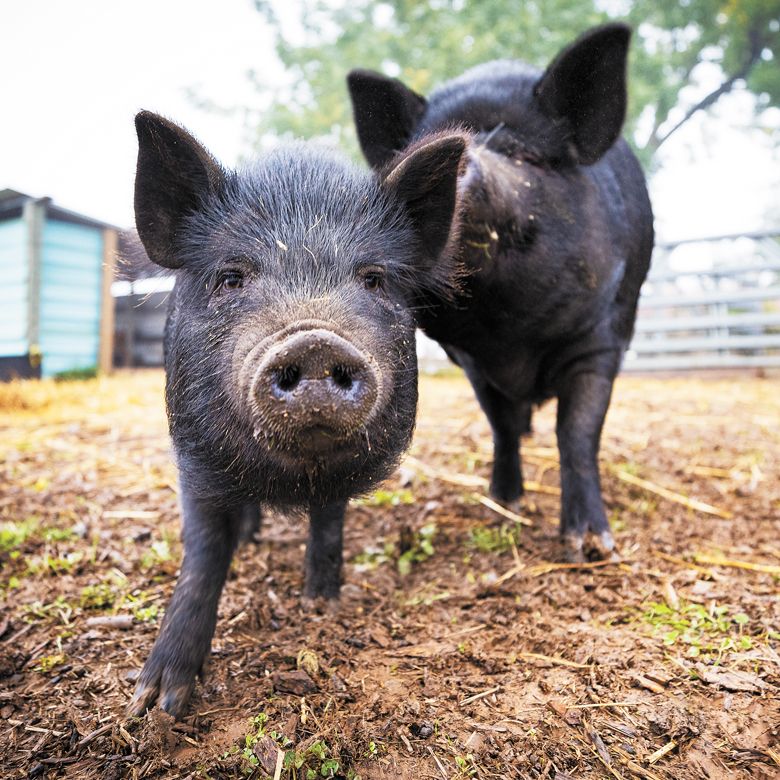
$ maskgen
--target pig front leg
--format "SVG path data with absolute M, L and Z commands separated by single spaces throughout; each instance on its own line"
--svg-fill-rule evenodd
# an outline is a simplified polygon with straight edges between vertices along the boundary
M 585 558 L 584 544 L 585 538 L 600 558 L 607 558 L 612 554 L 615 546 L 603 505 L 598 466 L 598 455 L 601 432 L 611 395 L 613 380 L 593 372 L 569 373 L 558 395 L 557 423 L 556 429 L 560 460 L 561 484 L 561 521 L 560 532 L 566 547 L 567 558 L 573 562 L 582 562 Z
M 158 637 L 138 679 L 132 700 L 128 706 L 128 715 L 139 715 L 156 704 L 176 718 L 181 717 L 185 711 L 195 684 L 195 677 L 201 673 L 209 651 L 217 617 L 217 607 L 232 556 L 242 530 L 259 524 L 259 508 L 255 506 L 227 508 L 201 502 L 190 496 L 184 488 L 182 498 L 184 556 L 179 577 Z
M 490 495 L 504 504 L 510 504 L 518 500 L 523 494 L 523 483 L 520 444 L 521 434 L 530 432 L 531 404 L 511 400 L 493 388 L 476 370 L 466 370 L 480 405 L 485 413 L 492 430 L 494 455 L 490 485 Z
M 346 506 L 345 500 L 323 505 L 312 505 L 310 509 L 310 525 L 305 557 L 304 601 L 312 602 L 320 597 L 332 602 L 339 598 L 343 557 L 343 524 Z

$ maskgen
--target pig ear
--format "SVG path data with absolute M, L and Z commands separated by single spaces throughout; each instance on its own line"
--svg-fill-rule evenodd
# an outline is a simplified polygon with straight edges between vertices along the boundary
M 457 228 L 456 216 L 458 175 L 466 146 L 466 139 L 460 135 L 444 135 L 412 147 L 385 172 L 382 185 L 385 190 L 395 195 L 405 206 L 426 256 L 431 261 L 436 260 L 444 251 Z
M 156 264 L 170 268 L 179 268 L 183 262 L 176 255 L 176 241 L 186 217 L 197 210 L 207 195 L 218 191 L 224 181 L 224 173 L 218 164 L 198 142 L 182 128 L 152 112 L 139 112 L 135 119 L 139 146 L 135 187 L 135 212 L 138 234 L 150 259 Z
M 426 99 L 412 91 L 399 81 L 372 71 L 356 69 L 347 74 L 347 83 L 352 103 L 354 119 L 361 148 L 369 164 L 376 169 L 382 168 L 402 149 L 406 146 L 427 105 Z
M 592 29 L 560 53 L 550 65 L 535 87 L 535 94 L 544 113 L 554 119 L 567 119 L 571 126 L 578 162 L 588 165 L 597 162 L 619 137 L 626 111 L 626 59 L 631 32 L 629 27 L 623 24 L 613 23 Z

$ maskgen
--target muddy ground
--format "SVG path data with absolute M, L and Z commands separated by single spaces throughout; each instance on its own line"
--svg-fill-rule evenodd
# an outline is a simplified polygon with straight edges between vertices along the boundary
M 383 489 L 350 507 L 347 521 L 345 582 L 340 614 L 313 614 L 300 609 L 305 523 L 276 515 L 266 518 L 261 541 L 240 550 L 225 589 L 207 677 L 197 688 L 188 719 L 178 724 L 159 712 L 127 722 L 122 713 L 174 585 L 180 554 L 175 471 L 170 461 L 159 371 L 72 383 L 19 383 L 0 387 L 0 774 L 4 778 L 434 778 L 675 778 L 780 778 L 780 395 L 777 378 L 672 379 L 622 378 L 617 385 L 602 443 L 603 490 L 623 561 L 572 569 L 563 565 L 556 530 L 559 503 L 553 403 L 539 411 L 523 448 L 528 492 L 518 516 L 484 502 L 491 450 L 489 430 L 464 380 L 456 375 L 423 379 L 419 420 L 411 456 Z

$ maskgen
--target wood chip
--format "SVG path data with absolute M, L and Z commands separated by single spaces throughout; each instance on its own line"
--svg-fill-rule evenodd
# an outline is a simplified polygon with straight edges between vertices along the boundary
M 486 697 L 500 690 L 500 686 L 495 686 L 487 690 L 462 699 L 459 703 L 460 706 L 464 706 L 478 700 Z
M 670 740 L 669 742 L 646 758 L 647 763 L 651 765 L 655 763 L 672 751 L 679 744 L 674 740 Z
M 640 674 L 635 674 L 633 677 L 634 681 L 640 686 L 654 693 L 659 694 L 664 693 L 665 691 L 664 687 L 656 682 Z
M 133 615 L 120 614 L 122 615 L 97 616 L 86 619 L 86 625 L 90 628 L 101 627 L 114 628 L 124 630 L 130 629 L 133 625 Z
M 596 749 L 605 766 L 611 766 L 612 762 L 612 758 L 602 739 L 596 730 L 589 726 L 585 726 L 585 731 L 589 739 Z
M 662 585 L 662 590 L 664 599 L 668 607 L 674 611 L 678 611 L 680 607 L 679 597 L 670 579 L 665 579 Z
M 272 674 L 271 678 L 274 690 L 279 693 L 286 693 L 300 696 L 317 691 L 318 687 L 305 671 L 301 670 L 294 671 L 278 671 Z
M 696 671 L 704 682 L 734 692 L 749 692 L 756 693 L 773 688 L 756 674 L 734 670 L 728 670 L 715 667 L 710 667 L 700 663 L 695 665 Z

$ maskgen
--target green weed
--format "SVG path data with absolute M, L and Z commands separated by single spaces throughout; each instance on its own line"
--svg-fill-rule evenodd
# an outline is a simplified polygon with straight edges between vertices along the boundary
M 21 521 L 8 521 L 0 524 L 0 552 L 8 552 L 15 551 L 25 543 L 38 529 L 40 522 L 37 517 L 30 517 Z
M 434 554 L 435 550 L 432 542 L 437 532 L 437 525 L 434 523 L 428 523 L 415 532 L 412 538 L 410 547 L 403 553 L 399 556 L 397 565 L 400 576 L 405 576 L 409 574 L 414 564 L 422 562 L 426 560 Z
M 683 647 L 688 657 L 714 658 L 719 660 L 723 653 L 735 650 L 747 651 L 753 648 L 753 640 L 746 630 L 750 620 L 746 613 L 739 612 L 732 614 L 727 606 L 714 604 L 709 608 L 699 604 L 681 601 L 679 608 L 675 610 L 664 603 L 650 602 L 641 617 L 643 621 L 652 627 L 654 633 L 662 637 L 664 645 Z
M 270 738 L 284 753 L 281 776 L 286 780 L 332 778 L 339 774 L 343 774 L 339 760 L 332 755 L 332 750 L 324 740 L 320 739 L 302 749 L 296 749 L 288 738 L 279 732 L 267 729 L 269 718 L 264 711 L 251 720 L 251 730 L 245 737 L 241 755 L 244 773 L 249 775 L 260 769 L 260 777 L 265 777 L 254 749 L 260 740 Z M 346 775 L 354 780 L 360 780 L 350 770 Z
M 391 490 L 379 489 L 369 496 L 362 499 L 356 499 L 354 503 L 358 505 L 382 507 L 392 507 L 412 504 L 416 501 L 411 490 L 405 489 Z
M 43 674 L 48 674 L 58 666 L 62 666 L 65 662 L 66 659 L 64 654 L 60 652 L 45 656 L 39 657 L 35 670 Z
M 74 607 L 63 596 L 58 596 L 53 602 L 45 603 L 40 601 L 36 601 L 24 606 L 24 620 L 27 622 L 39 622 L 55 620 L 69 627 L 71 618 L 74 612 Z
M 107 583 L 100 583 L 96 585 L 89 585 L 82 588 L 79 604 L 82 609 L 92 610 L 107 609 L 113 607 L 116 597 L 113 587 Z
M 520 525 L 504 523 L 500 527 L 478 526 L 472 527 L 469 532 L 469 545 L 481 552 L 488 553 L 503 553 L 508 551 L 518 544 L 520 529 Z
M 395 558 L 396 552 L 393 542 L 387 542 L 381 547 L 366 547 L 363 552 L 355 556 L 352 561 L 358 571 L 370 571 L 375 569 L 382 565 L 391 561 Z

